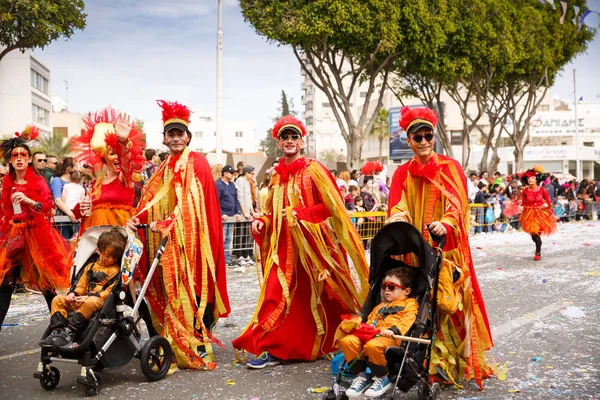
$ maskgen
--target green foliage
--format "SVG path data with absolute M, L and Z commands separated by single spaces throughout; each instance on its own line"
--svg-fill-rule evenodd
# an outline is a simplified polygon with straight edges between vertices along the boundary
M 43 48 L 53 41 L 62 37 L 69 39 L 76 29 L 83 30 L 86 24 L 85 20 L 87 16 L 84 12 L 85 5 L 83 0 L 0 0 L 0 46 L 6 47 L 0 54 L 0 59 L 10 51 L 17 49 L 22 51 L 35 48 Z
M 61 160 L 68 156 L 71 156 L 71 149 L 72 145 L 70 141 L 64 137 L 62 133 L 58 132 L 54 132 L 53 134 L 49 135 L 41 135 L 37 140 L 39 146 L 35 149 L 41 151 L 47 154 L 56 156 L 60 160 Z
M 376 137 L 379 142 L 379 160 L 383 162 L 383 145 L 384 141 L 389 144 L 389 113 L 387 109 L 382 108 L 379 111 L 376 119 L 371 130 L 370 135 Z M 389 145 L 388 150 L 387 155 L 389 152 Z

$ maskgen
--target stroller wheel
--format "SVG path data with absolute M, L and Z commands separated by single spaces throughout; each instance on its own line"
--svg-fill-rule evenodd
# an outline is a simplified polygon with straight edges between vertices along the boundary
M 418 398 L 421 400 L 434 400 L 438 399 L 441 393 L 441 388 L 439 383 L 435 382 L 430 386 L 426 383 L 423 382 L 418 385 Z
M 47 390 L 51 390 L 55 388 L 58 384 L 60 380 L 60 374 L 59 370 L 55 367 L 50 367 L 46 369 L 42 373 L 40 377 L 40 384 L 43 389 Z
M 168 372 L 171 365 L 172 355 L 172 350 L 168 340 L 161 336 L 153 336 L 146 342 L 141 351 L 140 356 L 141 368 L 144 375 L 151 381 L 157 381 L 163 379 Z
M 99 394 L 102 387 L 102 376 L 97 372 L 91 370 L 88 370 L 88 375 L 85 381 L 84 386 L 84 391 L 87 396 L 95 396 Z

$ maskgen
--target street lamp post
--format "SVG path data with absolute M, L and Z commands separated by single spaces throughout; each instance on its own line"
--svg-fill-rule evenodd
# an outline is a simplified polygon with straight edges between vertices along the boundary
M 574 93 L 573 91 L 574 99 L 574 108 L 575 130 L 574 141 L 575 145 L 576 167 L 575 173 L 577 181 L 581 181 L 581 172 L 579 152 L 578 131 L 578 121 L 577 106 L 576 83 L 576 69 L 573 69 L 573 77 Z
M 223 45 L 222 20 L 222 6 L 223 8 L 222 0 L 218 0 L 218 16 L 217 39 L 217 105 L 216 128 L 216 164 L 222 164 L 222 141 L 223 119 L 222 96 L 222 67 Z

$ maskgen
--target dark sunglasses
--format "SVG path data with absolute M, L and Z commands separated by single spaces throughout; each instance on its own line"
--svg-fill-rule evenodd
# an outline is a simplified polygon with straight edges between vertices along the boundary
M 405 286 L 396 284 L 392 282 L 384 282 L 381 284 L 381 288 L 384 290 L 388 290 L 393 291 L 399 288 L 403 290 L 407 288 Z
M 289 134 L 291 135 L 285 134 L 283 134 L 279 136 L 279 139 L 285 141 L 291 138 L 293 140 L 298 140 L 302 137 L 300 135 L 296 134 Z
M 45 162 L 43 163 L 47 162 L 47 159 L 37 159 L 37 162 Z
M 416 142 L 417 143 L 421 143 L 424 137 L 427 142 L 431 141 L 434 137 L 434 134 L 432 133 L 428 133 L 424 135 L 413 135 L 412 140 Z

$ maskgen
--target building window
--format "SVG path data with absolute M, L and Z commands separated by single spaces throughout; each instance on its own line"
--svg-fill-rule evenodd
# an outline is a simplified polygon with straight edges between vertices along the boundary
M 31 85 L 35 88 L 46 94 L 48 94 L 48 79 L 43 76 L 36 71 L 35 70 L 31 70 Z
M 235 133 L 235 137 L 239 137 L 239 138 L 243 137 L 243 132 L 241 131 L 236 131 Z
M 306 102 L 306 111 L 314 110 L 313 109 L 313 102 L 314 101 L 310 100 Z
M 583 146 L 586 147 L 594 147 L 594 142 L 583 142 Z
M 49 120 L 50 112 L 47 110 L 34 104 L 32 104 L 32 117 L 33 121 L 44 125 L 49 125 Z
M 199 131 L 200 132 L 195 132 L 195 137 L 198 138 L 202 138 L 203 136 L 203 132 Z
M 541 105 L 540 104 L 538 112 L 539 111 L 549 111 L 549 105 Z
M 462 145 L 462 131 L 451 131 L 451 145 Z
M 65 138 L 68 138 L 68 128 L 66 127 L 54 127 L 53 130 L 53 135 L 61 135 Z
M 306 125 L 312 125 L 313 123 L 313 117 L 309 117 L 311 116 L 307 117 L 306 118 Z
M 330 108 L 330 103 L 328 102 L 323 102 L 322 105 L 322 107 L 326 108 Z
M 360 92 L 360 97 L 362 98 L 366 98 L 367 94 L 367 92 Z
M 243 148 L 236 148 L 236 153 L 243 153 Z

